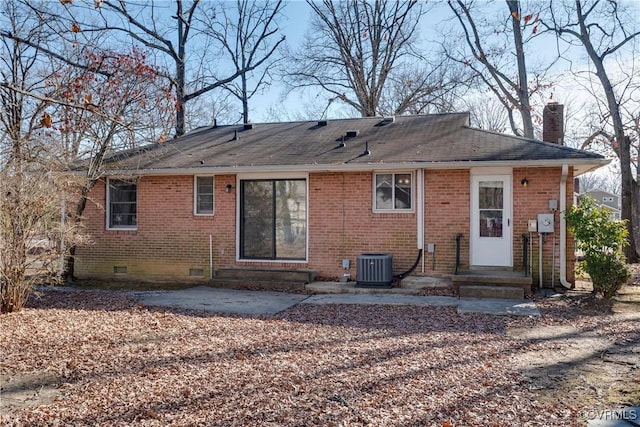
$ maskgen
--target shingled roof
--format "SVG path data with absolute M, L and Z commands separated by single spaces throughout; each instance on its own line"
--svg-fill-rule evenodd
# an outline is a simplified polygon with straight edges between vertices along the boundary
M 385 168 L 455 168 L 477 166 L 543 166 L 565 164 L 573 165 L 579 173 L 604 165 L 609 161 L 600 155 L 559 145 L 476 129 L 469 127 L 469 115 L 465 113 L 388 117 L 378 117 L 321 121 L 309 121 L 220 126 L 198 129 L 166 143 L 147 146 L 135 151 L 117 153 L 106 162 L 112 173 L 159 174 L 198 173 L 280 170 L 367 170 Z

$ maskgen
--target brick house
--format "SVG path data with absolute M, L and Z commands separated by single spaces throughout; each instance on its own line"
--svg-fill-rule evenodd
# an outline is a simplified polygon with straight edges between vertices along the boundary
M 458 270 L 481 269 L 527 270 L 542 248 L 543 278 L 547 283 L 553 273 L 566 287 L 573 277 L 573 245 L 561 213 L 572 203 L 572 178 L 609 162 L 603 156 L 562 146 L 562 126 L 545 131 L 545 138 L 553 143 L 527 139 L 470 128 L 468 113 L 450 114 L 224 126 L 197 129 L 172 141 L 116 155 L 108 161 L 105 177 L 93 188 L 83 219 L 92 243 L 76 251 L 76 276 L 80 278 L 113 278 L 190 281 L 206 281 L 224 268 L 311 270 L 324 279 L 357 278 L 356 257 L 366 253 L 392 254 L 394 275 L 412 269 L 412 275 L 449 275 Z M 534 233 L 529 233 L 530 222 L 546 213 L 556 238 L 543 239 L 539 248 Z M 562 106 L 554 105 L 545 109 L 545 121 L 562 124 Z M 522 239 L 531 236 L 528 249 Z

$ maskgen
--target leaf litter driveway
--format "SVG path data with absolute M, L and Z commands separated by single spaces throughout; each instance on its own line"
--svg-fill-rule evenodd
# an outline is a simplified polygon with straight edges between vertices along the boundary
M 626 403 L 630 395 L 609 398 L 606 392 L 613 387 L 633 387 L 637 374 L 631 358 L 618 365 L 629 382 L 607 386 L 599 397 L 580 381 L 579 371 L 567 370 L 562 383 L 540 383 L 531 373 L 533 363 L 522 363 L 525 353 L 540 363 L 549 354 L 563 353 L 563 341 L 511 332 L 570 325 L 575 331 L 589 331 L 609 343 L 591 361 L 595 363 L 603 351 L 613 354 L 615 348 L 637 344 L 640 317 L 585 316 L 570 307 L 540 304 L 542 316 L 499 316 L 475 313 L 459 313 L 455 306 L 384 305 L 376 304 L 296 303 L 273 314 L 235 314 L 152 306 L 130 293 L 70 289 L 44 293 L 21 312 L 0 317 L 0 378 L 2 384 L 0 425 L 35 426 L 63 425 L 86 426 L 471 426 L 516 425 L 521 426 L 584 425 L 589 414 Z M 30 396 L 23 399 L 5 398 L 21 390 Z M 53 390 L 55 395 L 39 396 Z M 579 369 L 579 359 L 571 367 Z M 574 387 L 565 393 L 564 385 Z M 563 366 L 557 363 L 558 376 Z

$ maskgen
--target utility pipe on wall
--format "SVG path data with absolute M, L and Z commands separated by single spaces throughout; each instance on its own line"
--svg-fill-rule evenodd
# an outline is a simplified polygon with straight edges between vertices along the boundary
M 567 236 L 565 212 L 567 208 L 566 203 L 566 188 L 568 173 L 568 164 L 562 164 L 562 171 L 560 183 L 560 198 L 559 207 L 560 229 L 560 240 L 559 249 L 560 253 L 559 266 L 559 278 L 561 285 L 569 289 L 573 287 L 567 280 L 566 268 L 567 268 L 566 252 Z
M 212 235 L 210 235 L 209 238 L 209 259 L 210 275 L 210 279 L 214 279 L 213 262 L 213 244 Z
M 543 287 L 543 234 L 539 232 L 538 231 L 539 241 L 539 273 L 538 271 L 539 277 L 539 288 L 542 289 Z
M 417 192 L 417 216 L 417 249 L 422 251 L 423 256 L 422 261 L 421 270 L 423 274 L 425 272 L 424 241 L 424 170 L 422 169 L 418 169 L 416 174 L 417 176 L 417 184 L 416 188 Z

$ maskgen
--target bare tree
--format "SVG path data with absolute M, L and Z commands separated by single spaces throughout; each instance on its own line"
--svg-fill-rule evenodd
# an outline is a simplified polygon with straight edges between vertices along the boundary
M 41 29 L 56 27 L 51 22 L 44 24 L 42 20 L 43 15 L 36 9 L 24 6 L 21 10 L 35 17 L 1 37 L 6 46 L 12 46 L 15 53 L 13 63 L 21 64 L 33 57 L 50 63 L 49 70 L 39 71 L 38 85 L 25 86 L 22 79 L 6 80 L 3 84 L 7 97 L 21 100 L 19 106 L 34 104 L 39 108 L 18 118 L 24 112 L 18 108 L 7 121 L 7 130 L 16 129 L 14 140 L 19 142 L 19 148 L 27 148 L 38 154 L 39 168 L 48 171 L 67 170 L 71 167 L 79 168 L 78 161 L 83 161 L 85 174 L 76 184 L 74 195 L 65 199 L 65 209 L 68 213 L 68 224 L 77 227 L 87 202 L 89 192 L 104 173 L 103 162 L 112 150 L 134 148 L 145 143 L 165 141 L 172 125 L 170 117 L 175 111 L 175 99 L 166 81 L 159 76 L 162 72 L 148 64 L 146 52 L 135 48 L 126 53 L 98 49 L 99 39 L 84 38 L 82 43 L 69 42 L 65 37 L 69 35 Z M 31 124 L 28 129 L 44 129 L 46 143 L 20 131 L 27 118 Z M 76 246 L 69 240 L 69 251 L 64 274 L 69 277 L 73 275 L 73 256 Z M 25 66 L 6 67 L 15 74 Z M 66 204 L 74 207 L 66 210 Z
M 267 86 L 271 84 L 272 77 L 271 72 L 273 68 L 284 57 L 277 55 L 278 49 L 285 41 L 285 36 L 280 34 L 278 29 L 277 20 L 283 9 L 283 4 L 282 0 L 257 2 L 253 0 L 237 0 L 234 7 L 222 9 L 222 16 L 206 11 L 199 18 L 203 23 L 203 31 L 219 43 L 230 59 L 239 78 L 222 85 L 242 104 L 242 119 L 244 123 L 249 123 L 249 100 Z M 215 19 L 210 18 L 215 15 Z
M 414 64 L 407 66 L 397 66 L 389 76 L 388 84 L 383 89 L 383 94 L 380 100 L 379 109 L 381 113 L 410 114 L 445 113 L 457 110 L 456 105 L 463 97 L 463 93 L 468 90 L 471 77 L 467 71 L 454 62 L 440 56 L 440 63 L 425 65 L 420 69 Z M 427 64 L 426 58 L 422 63 Z
M 170 82 L 175 94 L 175 136 L 185 134 L 185 116 L 188 102 L 232 82 L 238 77 L 259 67 L 268 59 L 272 51 L 257 48 L 251 62 L 245 68 L 225 67 L 225 61 L 220 61 L 220 52 L 223 56 L 226 52 L 211 35 L 207 28 L 198 25 L 198 16 L 204 13 L 202 0 L 182 1 L 140 3 L 126 0 L 82 1 L 77 2 L 63 1 L 53 7 L 51 2 L 35 6 L 28 0 L 20 0 L 34 9 L 41 17 L 46 26 L 53 32 L 61 36 L 69 32 L 75 34 L 74 43 L 81 43 L 79 34 L 93 34 L 110 35 L 109 39 L 118 41 L 121 49 L 125 45 L 124 51 L 130 50 L 131 46 L 143 47 L 151 52 L 158 70 L 172 70 L 159 73 Z M 71 61 L 54 46 L 38 45 L 27 39 L 17 39 L 76 67 L 83 65 Z M 16 37 L 9 32 L 0 30 L 0 35 L 7 37 Z M 117 48 L 112 41 L 111 50 Z M 87 35 L 88 41 L 95 38 Z M 127 37 L 124 42 L 120 35 Z M 99 47 L 92 44 L 91 49 Z M 268 27 L 267 33 L 274 28 Z
M 104 176 L 104 159 L 115 150 L 134 149 L 146 143 L 164 143 L 170 130 L 170 117 L 173 112 L 174 100 L 169 88 L 163 85 L 156 69 L 147 63 L 145 54 L 135 49 L 129 54 L 106 51 L 90 52 L 82 50 L 82 57 L 74 60 L 85 67 L 63 66 L 47 80 L 48 91 L 41 97 L 50 104 L 45 114 L 50 120 L 46 125 L 58 136 L 59 169 L 68 169 L 81 160 L 85 162 L 84 172 L 77 196 L 72 200 L 76 207 L 69 210 L 69 223 L 79 225 L 91 190 L 99 179 Z M 64 275 L 69 278 L 73 277 L 75 246 L 70 246 L 70 255 L 66 261 Z
M 471 58 L 457 46 L 450 43 L 447 49 L 450 57 L 472 69 L 485 86 L 497 97 L 507 112 L 511 129 L 514 134 L 530 138 L 534 138 L 534 122 L 532 115 L 531 95 L 545 87 L 542 83 L 543 75 L 536 75 L 533 82 L 529 82 L 529 73 L 526 62 L 525 46 L 538 31 L 538 12 L 532 10 L 525 14 L 519 0 L 507 0 L 505 14 L 487 28 L 480 25 L 478 21 L 485 22 L 478 15 L 481 8 L 487 8 L 486 4 L 476 6 L 473 1 L 459 0 L 448 0 L 448 4 L 463 32 L 463 37 L 469 50 Z M 514 110 L 518 111 L 522 124 L 522 131 L 513 115 Z M 512 73 L 511 60 L 511 55 L 516 58 L 517 69 Z
M 194 129 L 200 127 L 208 127 L 214 124 L 230 124 L 238 122 L 237 106 L 233 104 L 233 95 L 224 89 L 217 89 L 190 101 L 190 105 L 185 114 L 185 127 L 189 129 Z
M 262 43 L 276 31 L 271 25 L 271 21 L 265 21 L 262 36 L 253 40 L 253 54 L 246 63 L 235 62 L 236 68 L 219 75 L 220 70 L 210 69 L 202 65 L 220 63 L 219 58 L 214 58 L 213 39 L 209 37 L 210 33 L 209 28 L 199 28 L 195 27 L 203 1 L 194 0 L 187 6 L 180 0 L 175 0 L 173 20 L 162 28 L 158 17 L 166 13 L 166 3 L 151 3 L 141 7 L 132 2 L 121 1 L 103 1 L 100 11 L 105 24 L 94 29 L 106 30 L 124 33 L 135 41 L 167 57 L 174 63 L 175 71 L 167 76 L 175 90 L 176 102 L 176 136 L 182 135 L 185 131 L 185 110 L 189 101 L 213 90 L 227 85 L 239 77 L 261 66 L 273 54 L 273 49 L 262 50 Z M 114 13 L 120 17 L 120 23 L 113 23 L 111 17 Z M 198 65 L 198 69 L 189 71 L 189 65 Z M 245 9 L 241 11 L 252 10 L 255 14 L 255 9 Z M 203 54 L 198 57 L 199 50 Z
M 627 223 L 629 245 L 624 249 L 628 262 L 637 262 L 639 258 L 636 243 L 638 227 L 634 226 L 634 212 L 638 212 L 638 184 L 632 170 L 631 139 L 625 128 L 621 107 L 635 74 L 624 67 L 616 67 L 619 63 L 633 64 L 627 58 L 632 58 L 639 53 L 635 49 L 636 39 L 640 33 L 637 28 L 638 22 L 632 18 L 638 16 L 638 11 L 626 11 L 618 2 L 597 0 L 590 2 L 576 0 L 573 8 L 565 7 L 559 11 L 551 7 L 549 21 L 545 23 L 545 27 L 556 34 L 560 39 L 570 45 L 577 44 L 587 53 L 594 71 L 592 75 L 599 82 L 606 106 L 607 122 L 611 126 L 612 132 L 602 129 L 598 131 L 599 135 L 606 136 L 620 161 L 622 202 L 621 216 Z M 619 78 L 614 70 L 620 70 Z
M 63 240 L 71 242 L 80 235 L 73 233 L 60 219 L 61 197 L 67 190 L 64 177 L 57 176 L 47 165 L 50 136 L 46 130 L 47 116 L 43 116 L 47 102 L 34 98 L 29 94 L 42 90 L 44 86 L 44 77 L 49 69 L 36 50 L 9 38 L 1 38 L 0 43 L 0 97 L 3 107 L 0 111 L 0 313 L 19 311 L 24 305 L 35 283 L 42 280 L 55 281 L 60 258 L 66 249 L 57 243 Z M 10 2 L 2 4 L 2 26 L 21 37 L 37 40 L 42 37 L 41 23 L 26 10 Z
M 317 88 L 329 94 L 327 109 L 332 102 L 339 102 L 350 106 L 363 116 L 373 116 L 381 114 L 401 114 L 408 111 L 419 103 L 428 104 L 430 100 L 439 100 L 450 86 L 444 85 L 440 68 L 443 64 L 428 64 L 418 52 L 416 44 L 419 20 L 426 12 L 418 1 L 393 2 L 380 0 L 371 1 L 357 0 L 346 2 L 325 0 L 321 2 L 308 2 L 313 12 L 311 27 L 302 47 L 294 56 L 292 67 L 287 74 L 288 84 L 294 89 Z
M 599 190 L 608 192 L 614 194 L 620 194 L 620 182 L 612 173 L 602 173 L 598 171 L 583 174 L 579 177 L 580 187 L 580 192 L 582 193 L 593 190 Z
M 504 107 L 496 98 L 485 99 L 477 97 L 471 100 L 467 100 L 467 108 L 470 114 L 470 122 L 473 127 L 490 131 L 502 133 L 506 132 L 509 126 L 508 114 Z

